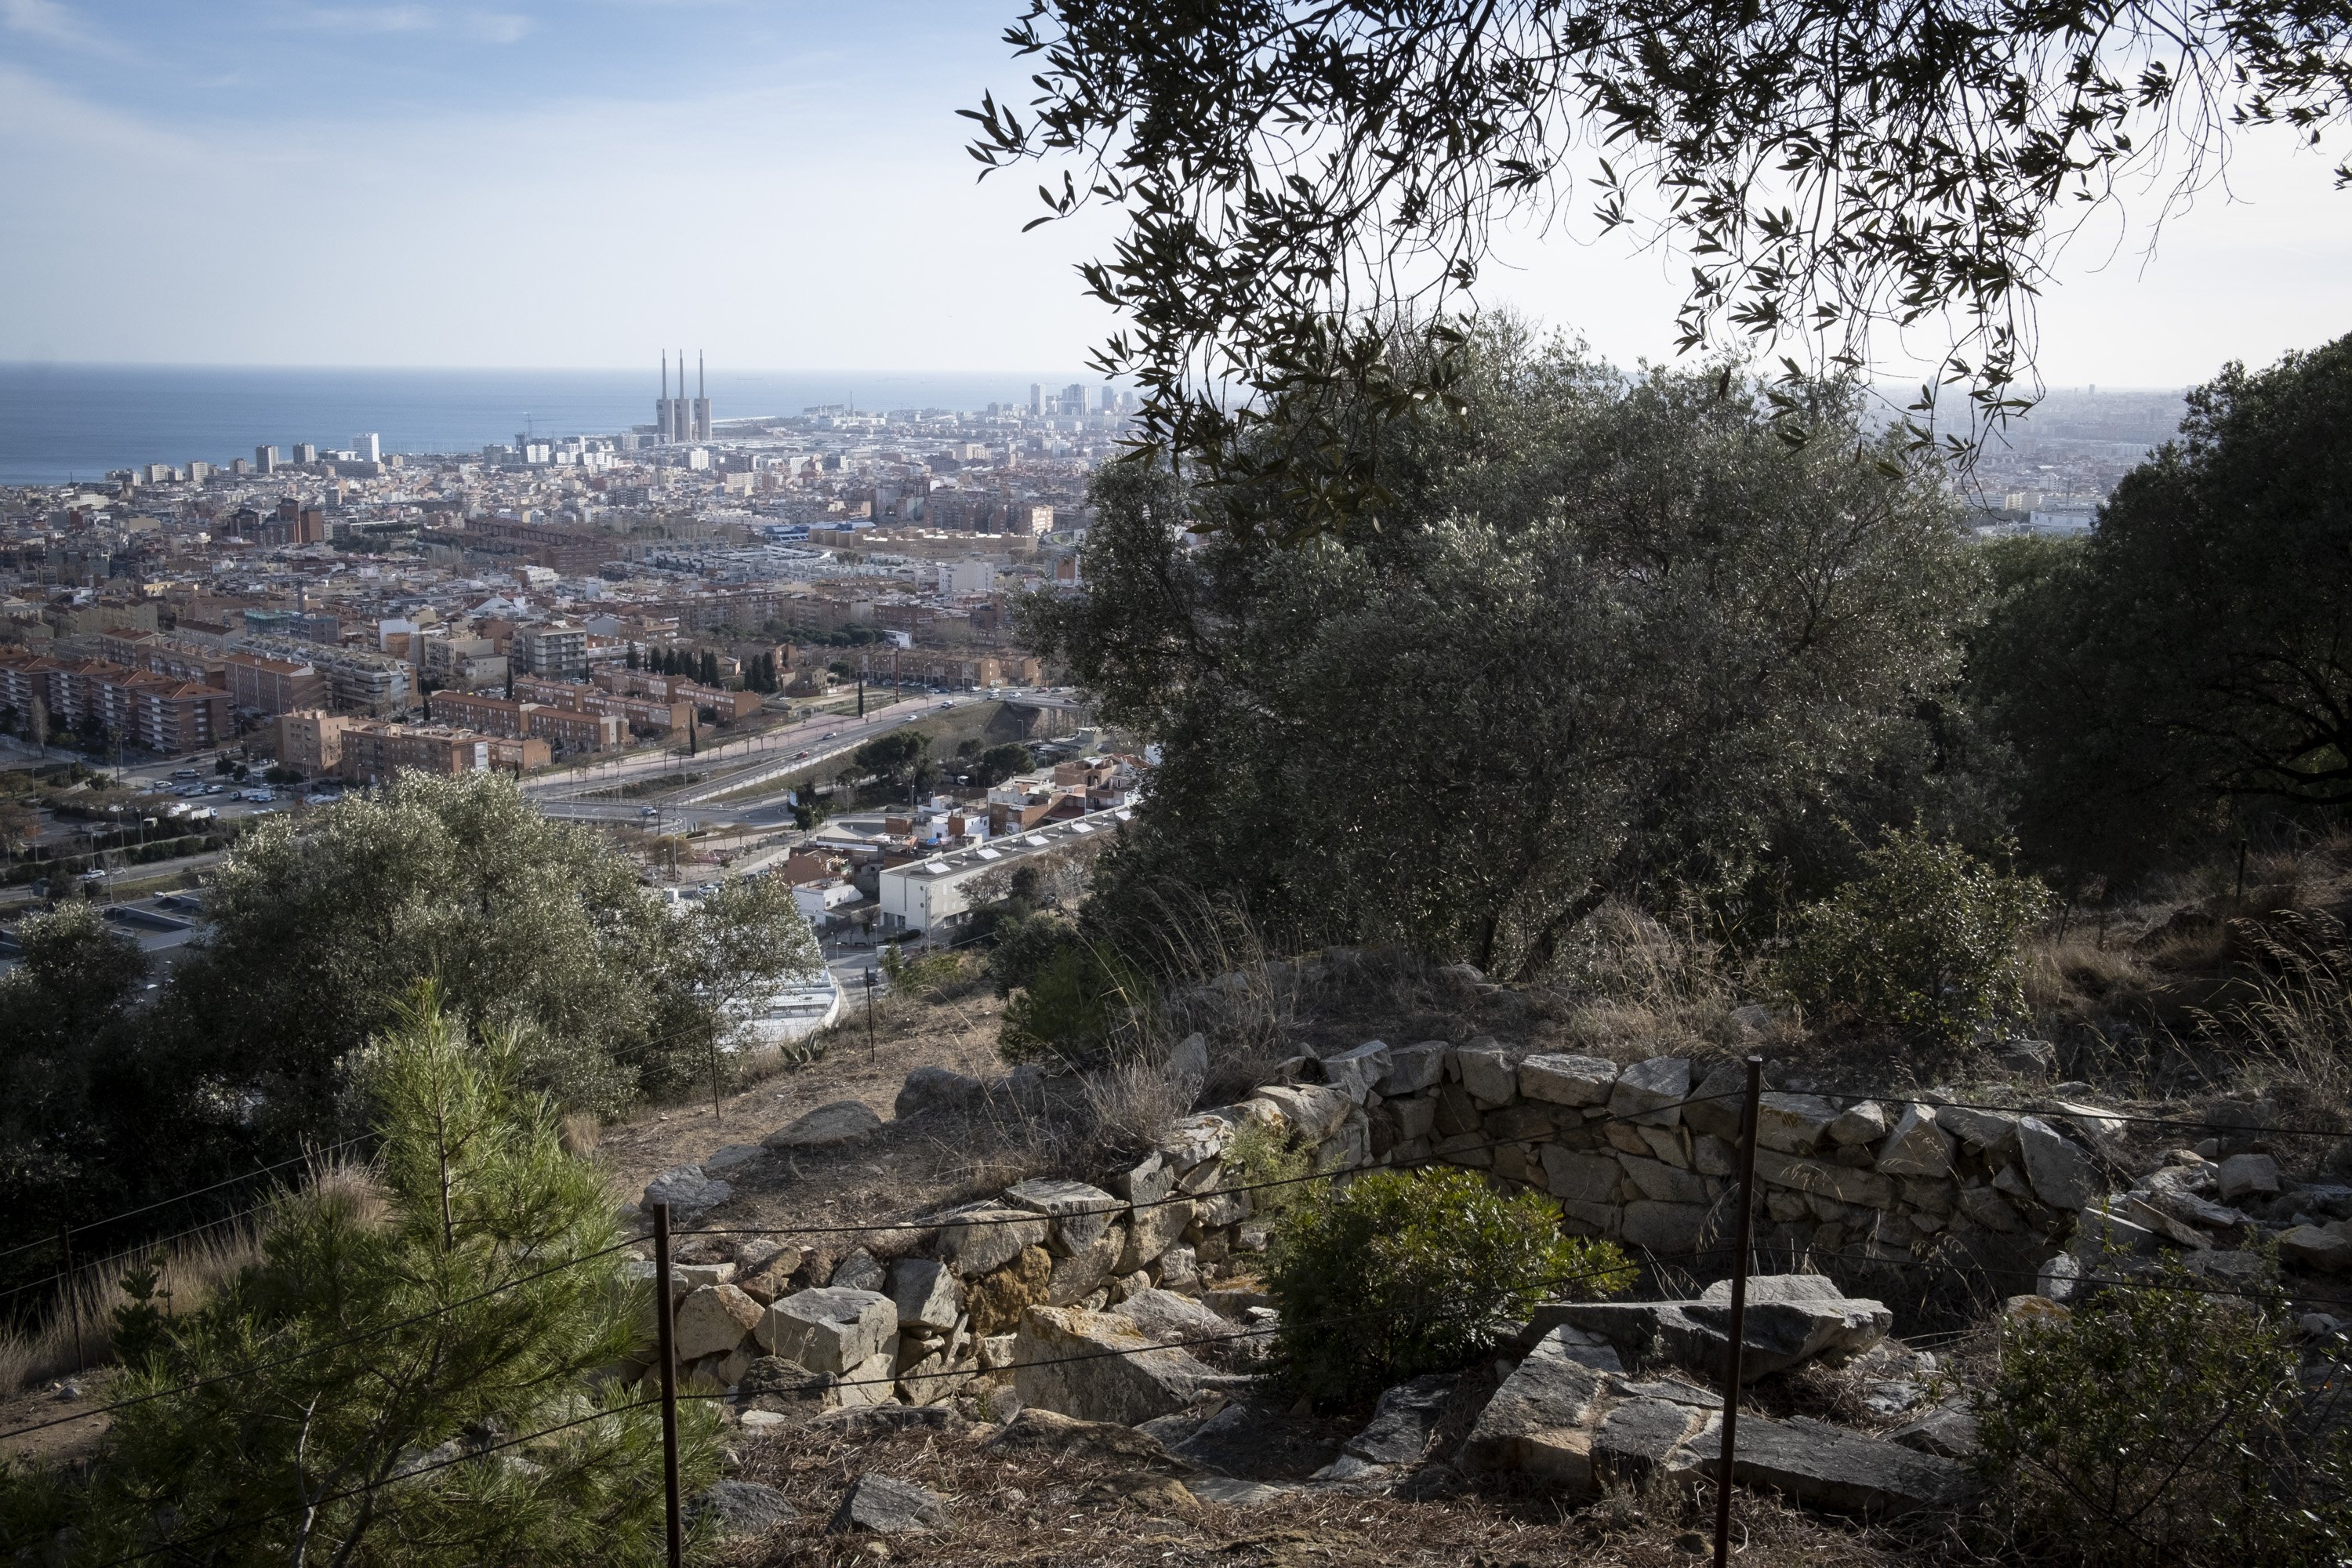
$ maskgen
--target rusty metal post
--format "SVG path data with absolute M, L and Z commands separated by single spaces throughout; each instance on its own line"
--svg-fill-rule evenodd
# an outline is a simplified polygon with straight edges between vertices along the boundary
M 667 1201 L 654 1205 L 656 1280 L 656 1314 L 667 1516 L 667 1560 L 670 1568 L 681 1568 L 683 1558 L 683 1531 L 677 1439 L 674 1306 L 671 1287 L 670 1213 Z
M 1729 1554 L 1730 1503 L 1736 1447 L 1736 1432 L 1742 1371 L 1747 1288 L 1752 1241 L 1753 1196 L 1762 1058 L 1752 1054 L 1746 1058 L 1747 1076 L 1740 1133 L 1739 1209 L 1731 1295 L 1714 1547 L 1715 1568 L 1727 1568 Z

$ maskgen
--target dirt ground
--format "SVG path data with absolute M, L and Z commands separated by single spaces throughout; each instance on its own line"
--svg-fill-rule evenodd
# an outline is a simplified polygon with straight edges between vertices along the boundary
M 973 1127 L 965 1120 L 930 1115 L 903 1124 L 894 1121 L 895 1100 L 908 1073 L 919 1066 L 940 1066 L 986 1079 L 1004 1073 L 995 1045 L 1001 1004 L 987 987 L 934 999 L 894 996 L 877 1007 L 870 1047 L 862 1006 L 822 1038 L 823 1056 L 720 1100 L 715 1115 L 709 1100 L 648 1110 L 601 1131 L 596 1152 L 618 1202 L 636 1202 L 648 1180 L 664 1169 L 703 1161 L 727 1144 L 753 1143 L 817 1106 L 845 1100 L 864 1102 L 884 1121 L 880 1131 L 851 1144 L 771 1156 L 721 1173 L 737 1195 L 701 1218 L 701 1226 L 748 1227 L 769 1224 L 838 1224 L 894 1218 L 959 1197 L 1022 1162 L 1017 1128 Z
M 1711 1550 L 1711 1500 L 1705 1497 L 1619 1495 L 1571 1510 L 1558 1498 L 1506 1479 L 1414 1500 L 1301 1489 L 1252 1507 L 1203 1502 L 1181 1489 L 1181 1466 L 1084 1452 L 991 1447 L 997 1428 L 983 1425 L 866 1436 L 824 1425 L 782 1429 L 735 1443 L 740 1478 L 775 1487 L 790 1500 L 800 1519 L 764 1540 L 738 1543 L 724 1560 L 739 1568 L 867 1568 L 881 1560 L 926 1564 L 1105 1564 L 1123 1568 L 1204 1568 L 1211 1563 L 1286 1567 L 1518 1568 L 1572 1563 L 1580 1568 L 1685 1568 Z M 1738 1560 L 1755 1568 L 1870 1568 L 1946 1560 L 1934 1532 L 1908 1534 L 1810 1518 L 1764 1498 L 1742 1494 L 1735 1504 Z M 879 1539 L 824 1530 L 852 1480 L 868 1473 L 912 1481 L 949 1500 L 947 1528 Z

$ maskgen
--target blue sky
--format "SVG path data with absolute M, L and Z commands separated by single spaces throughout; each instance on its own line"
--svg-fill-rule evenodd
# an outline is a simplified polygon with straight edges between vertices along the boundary
M 0 359 L 331 364 L 619 365 L 681 342 L 747 365 L 966 370 L 1077 363 L 1110 322 L 1082 297 L 1069 269 L 1111 232 L 1099 216 L 1024 234 L 1034 181 L 974 182 L 956 110 L 990 88 L 1018 100 L 1026 78 L 998 40 L 1022 1 L 492 0 L 485 4 L 331 5 L 277 0 L 0 0 Z M 2352 331 L 2352 195 L 2330 191 L 2326 163 L 2273 142 L 2247 143 L 2231 171 L 2235 204 L 2213 190 L 2171 221 L 2152 260 L 2141 233 L 2097 229 L 2076 245 L 2044 302 L 2044 370 L 2053 384 L 2176 384 Z M 1669 258 L 1520 233 L 1506 236 L 1485 297 L 1578 333 L 1620 361 L 1666 356 L 1682 266 Z

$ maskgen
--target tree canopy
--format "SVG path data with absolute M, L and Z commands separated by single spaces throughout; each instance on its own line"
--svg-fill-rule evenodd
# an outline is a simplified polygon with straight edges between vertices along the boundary
M 1812 416 L 1845 427 L 1846 440 L 1790 452 L 1755 387 L 1728 377 L 1654 374 L 1630 384 L 1573 355 L 1499 338 L 1475 344 L 1476 370 L 1461 383 L 1466 419 L 1418 421 L 1399 430 L 1383 461 L 1398 486 L 1391 527 L 1287 550 L 1268 536 L 1224 531 L 1190 545 L 1184 531 L 1228 502 L 1223 488 L 1190 489 L 1163 468 L 1118 464 L 1098 479 L 1081 598 L 1033 600 L 1025 628 L 1042 653 L 1068 660 L 1108 721 L 1155 738 L 1163 758 L 1095 910 L 1119 908 L 1121 882 L 1168 878 L 1330 940 L 1394 940 L 1510 974 L 1542 967 L 1581 917 L 1612 894 L 1643 897 L 1668 885 L 1738 890 L 1776 847 L 1828 835 L 1825 819 L 1918 812 L 1965 818 L 1973 805 L 1939 776 L 1925 713 L 1958 674 L 1959 637 L 1978 584 L 1942 496 L 1853 434 L 1852 404 L 1822 392 Z
M 1873 330 L 1951 318 L 1950 350 L 1937 379 L 1966 384 L 1980 415 L 2005 412 L 2031 366 L 2033 295 L 2055 245 L 2133 182 L 2178 195 L 2215 179 L 2228 138 L 2257 125 L 2316 142 L 2352 106 L 2352 9 L 2340 1 L 2221 0 L 2200 5 L 1942 0 L 1900 5 L 1806 0 L 1341 0 L 1325 4 L 1035 0 L 1005 37 L 1034 72 L 1026 104 L 984 98 L 971 153 L 988 171 L 1044 164 L 1044 223 L 1097 200 L 1117 205 L 1126 225 L 1111 253 L 1082 268 L 1087 287 L 1123 316 L 1097 364 L 1147 387 L 1146 431 L 1163 449 L 1220 460 L 1265 457 L 1234 435 L 1284 418 L 1285 394 L 1331 383 L 1413 401 L 1444 395 L 1442 375 L 1395 375 L 1379 362 L 1377 328 L 1404 310 L 1432 320 L 1474 286 L 1503 219 L 1563 225 L 1589 196 L 1589 227 L 1670 244 L 1691 266 L 1677 329 L 1684 348 L 1810 343 L 1813 372 L 1867 367 Z M 1381 504 L 1380 489 L 1339 477 L 1324 489 L 1337 521 Z M 1279 456 L 1312 468 L 1318 432 L 1307 427 Z
M 2122 480 L 2089 536 L 2070 543 L 2020 543 L 2001 557 L 2006 584 L 1977 662 L 1979 677 L 2027 771 L 2028 840 L 2047 857 L 2086 871 L 2128 870 L 2207 818 L 2222 801 L 2294 807 L 2352 805 L 2352 336 L 2254 373 L 2237 363 L 2192 394 L 2180 436 Z

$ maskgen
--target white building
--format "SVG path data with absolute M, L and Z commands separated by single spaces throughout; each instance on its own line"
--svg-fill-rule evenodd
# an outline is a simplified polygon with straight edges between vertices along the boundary
M 880 928 L 885 933 L 920 934 L 960 925 L 973 908 L 971 885 L 992 873 L 1010 871 L 1022 861 L 1050 850 L 1099 839 L 1116 831 L 1129 814 L 1123 810 L 1058 823 L 883 870 L 877 885 Z
M 368 462 L 379 462 L 383 459 L 379 433 L 366 432 L 355 435 L 352 438 L 352 445 L 357 460 Z

